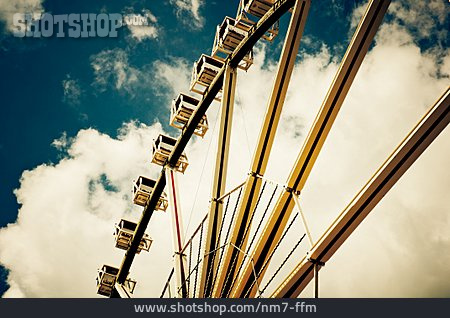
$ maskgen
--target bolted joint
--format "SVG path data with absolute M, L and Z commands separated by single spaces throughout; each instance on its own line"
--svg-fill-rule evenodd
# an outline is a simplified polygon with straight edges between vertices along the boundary
M 257 178 L 258 176 L 259 175 L 255 172 L 251 171 L 248 173 L 248 176 L 251 176 Z
M 297 190 L 296 190 L 293 188 L 286 186 L 284 186 L 286 192 L 291 193 L 291 194 L 299 196 L 301 193 L 301 191 Z
M 325 266 L 325 262 L 320 261 L 310 258 L 308 258 L 308 261 L 315 265 L 318 265 L 319 267 L 323 267 Z
M 253 178 L 258 178 L 262 179 L 263 177 L 263 175 L 261 175 L 255 172 L 251 171 L 248 173 L 248 176 L 255 177 Z
M 223 204 L 225 202 L 222 200 L 220 200 L 216 198 L 212 198 L 210 201 L 210 203 L 215 202 L 219 204 Z
M 182 257 L 186 257 L 187 255 L 183 253 L 179 252 L 175 252 L 174 255 L 181 256 Z

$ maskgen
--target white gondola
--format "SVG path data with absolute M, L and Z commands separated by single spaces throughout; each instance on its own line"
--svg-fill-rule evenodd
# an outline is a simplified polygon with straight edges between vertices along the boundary
M 117 278 L 120 269 L 107 265 L 103 265 L 102 269 L 99 269 L 96 281 L 97 281 L 97 293 L 107 297 L 111 297 Z M 130 293 L 133 293 L 135 288 L 136 282 L 132 280 L 127 278 L 125 284 L 125 285 Z
M 236 48 L 248 34 L 251 27 L 252 26 L 241 21 L 238 21 L 230 17 L 226 17 L 221 25 L 217 26 L 217 29 L 213 48 L 212 53 L 212 57 L 224 61 L 229 54 L 233 53 Z M 247 70 L 253 63 L 253 50 L 250 51 L 243 59 L 238 66 L 240 69 Z
M 197 99 L 187 95 L 180 93 L 176 100 L 175 98 L 172 103 L 171 110 L 170 125 L 176 128 L 183 129 L 187 124 L 193 113 L 197 107 L 200 101 Z M 208 129 L 208 123 L 206 115 L 203 116 L 196 129 L 193 133 L 203 138 Z
M 160 134 L 157 139 L 153 143 L 153 155 L 152 162 L 159 165 L 164 166 L 170 155 L 177 141 L 177 139 L 167 136 Z M 180 157 L 174 168 L 179 172 L 184 173 L 188 165 L 188 161 L 185 152 Z
M 208 55 L 202 54 L 198 61 L 194 63 L 192 74 L 191 78 L 190 91 L 203 95 L 209 87 L 224 64 L 223 62 Z M 220 100 L 220 96 L 216 96 L 216 100 Z
M 116 247 L 124 250 L 128 250 L 130 246 L 134 236 L 135 231 L 137 227 L 137 224 L 133 222 L 127 220 L 121 219 L 121 221 L 116 225 L 114 235 L 115 237 Z M 149 251 L 150 247 L 151 247 L 152 241 L 148 234 L 144 234 L 142 239 L 137 250 L 137 255 L 142 251 Z
M 277 0 L 241 0 L 238 9 L 237 17 L 236 19 L 241 22 L 252 25 L 256 24 L 260 18 L 264 16 L 270 9 L 274 5 Z M 277 21 L 266 33 L 263 38 L 271 42 L 278 35 L 279 29 L 279 21 Z
M 138 205 L 145 207 L 149 200 L 156 184 L 156 181 L 145 177 L 141 175 L 133 184 L 133 202 Z M 166 211 L 168 204 L 167 196 L 165 192 L 163 192 L 159 199 L 157 204 L 154 210 Z

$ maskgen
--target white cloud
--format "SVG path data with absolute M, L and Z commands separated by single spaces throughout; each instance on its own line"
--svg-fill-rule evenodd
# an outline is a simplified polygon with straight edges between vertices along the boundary
M 199 28 L 203 27 L 204 23 L 204 18 L 199 11 L 204 4 L 204 0 L 170 0 L 170 4 L 175 6 L 177 16 L 178 16 L 183 23 L 193 28 Z
M 66 297 L 93 297 L 95 293 L 95 271 L 102 263 L 119 266 L 123 253 L 113 247 L 112 227 L 122 217 L 137 221 L 141 210 L 131 206 L 129 194 L 132 179 L 139 175 L 155 177 L 160 168 L 149 164 L 151 139 L 162 130 L 159 124 L 151 126 L 126 124 L 116 140 L 93 129 L 83 130 L 70 142 L 65 136 L 54 144 L 63 146 L 68 155 L 55 165 L 42 165 L 23 174 L 20 188 L 15 192 L 21 205 L 17 222 L 0 231 L 0 261 L 9 271 L 10 289 L 5 296 Z M 449 49 L 441 64 L 432 53 L 422 53 L 406 29 L 396 24 L 384 24 L 378 34 L 376 45 L 365 59 L 301 197 L 314 238 L 320 235 L 448 85 L 449 64 Z M 449 209 L 450 172 L 446 169 L 450 155 L 450 128 L 446 129 L 321 271 L 321 295 L 333 297 L 389 297 L 448 296 L 450 285 L 443 277 L 449 277 L 450 220 Z M 284 182 L 339 65 L 324 46 L 321 51 L 311 55 L 303 55 L 295 68 L 269 164 L 267 178 Z M 245 176 L 264 113 L 275 69 L 273 62 L 263 68 L 264 48 L 256 53 L 256 64 L 246 73 L 240 72 L 231 149 L 229 187 L 239 184 Z M 186 175 L 179 178 L 186 226 L 191 214 L 190 231 L 194 228 L 207 209 L 215 145 L 209 146 L 217 131 L 213 133 L 219 107 L 213 105 L 208 112 L 211 129 L 204 139 L 194 139 L 188 146 L 187 153 L 190 163 Z M 169 213 L 154 213 L 148 231 L 154 239 L 151 251 L 137 256 L 131 270 L 131 277 L 138 279 L 136 296 L 158 296 L 171 266 Z M 161 78 L 161 85 L 170 85 L 171 92 L 187 91 L 189 66 L 180 60 L 172 63 L 157 62 L 154 66 Z M 110 78 L 116 87 L 124 87 L 129 77 L 129 65 L 120 53 L 110 52 L 99 59 L 109 61 L 97 64 L 99 75 L 104 65 L 111 71 Z M 106 57 L 119 55 L 119 68 Z M 194 193 L 203 169 L 203 176 L 196 201 Z M 291 265 L 300 260 L 300 256 L 291 259 Z
M 169 61 L 157 61 L 153 63 L 153 70 L 155 82 L 153 83 L 155 84 L 154 88 L 158 91 L 162 91 L 166 94 L 170 96 L 170 98 L 174 98 L 177 93 L 183 92 L 187 93 L 189 89 L 190 78 L 192 69 L 191 70 L 192 65 L 188 64 L 186 60 L 179 58 L 173 58 Z
M 393 21 L 406 27 L 413 36 L 415 40 L 429 40 L 433 42 L 438 42 L 439 46 L 445 46 L 446 41 L 448 41 L 448 26 L 449 22 L 448 8 L 449 4 L 441 0 L 420 1 L 398 0 L 393 0 L 388 9 L 388 14 Z M 361 17 L 365 13 L 366 4 L 364 3 L 355 9 L 351 18 L 351 22 L 352 28 L 355 28 Z M 434 48 L 439 50 L 439 47 Z
M 117 90 L 126 92 L 130 94 L 133 94 L 134 85 L 139 84 L 139 78 L 142 74 L 140 70 L 130 65 L 128 59 L 128 54 L 125 50 L 117 48 L 117 49 L 101 51 L 101 52 L 91 57 L 91 65 L 94 71 L 95 79 L 94 86 L 101 91 L 104 91 L 111 86 Z
M 67 78 L 62 81 L 63 93 L 63 101 L 67 103 L 72 105 L 76 105 L 80 104 L 80 100 L 82 92 L 79 81 L 75 79 L 72 79 L 70 75 L 68 75 L 65 77 Z
M 156 38 L 158 33 L 156 27 L 154 26 L 139 26 L 129 25 L 128 28 L 130 29 L 131 35 L 134 38 L 139 42 L 145 39 L 149 39 Z
M 444 76 L 450 77 L 450 55 L 446 55 L 443 59 L 442 66 L 441 70 Z
M 188 92 L 191 72 L 191 65 L 185 60 L 181 58 L 170 58 L 166 61 L 159 60 L 150 64 L 146 64 L 138 68 L 130 64 L 128 51 L 117 48 L 115 49 L 102 51 L 95 55 L 91 56 L 91 65 L 94 71 L 95 80 L 92 84 L 98 91 L 103 92 L 109 89 L 113 89 L 121 93 L 125 93 L 132 98 L 139 94 L 144 94 L 147 99 L 146 92 L 150 92 L 155 95 L 165 97 L 169 100 L 174 99 L 179 92 Z
M 57 150 L 61 151 L 65 151 L 67 148 L 71 143 L 71 142 L 70 138 L 67 137 L 67 133 L 65 132 L 64 131 L 62 135 L 60 138 L 56 139 L 52 142 L 52 146 L 54 146 Z
M 121 252 L 114 250 L 112 237 L 113 225 L 123 216 L 130 219 L 136 219 L 139 215 L 138 209 L 132 210 L 130 202 L 131 180 L 142 174 L 155 177 L 155 169 L 149 169 L 149 145 L 156 132 L 161 130 L 159 125 L 149 126 L 129 124 L 123 127 L 118 139 L 113 139 L 92 129 L 81 130 L 67 149 L 68 156 L 55 165 L 42 165 L 31 171 L 24 172 L 21 181 L 21 187 L 15 192 L 21 207 L 17 222 L 0 231 L 0 258 L 5 266 L 13 269 L 10 273 L 9 280 L 11 287 L 6 296 L 18 295 L 20 289 L 26 297 L 65 297 L 78 295 L 84 297 L 94 296 L 95 286 L 94 280 L 96 268 L 104 262 L 115 265 L 120 261 Z M 112 191 L 104 186 L 106 180 L 116 189 Z M 63 135 L 63 142 L 67 148 L 67 141 Z M 153 231 L 151 236 L 158 238 L 157 234 Z M 62 143 L 58 142 L 54 145 L 58 146 Z
M 445 39 L 448 32 L 448 27 L 445 27 L 445 23 L 448 17 L 449 4 L 441 0 L 417 1 L 398 0 L 393 2 L 390 8 L 390 11 L 396 18 L 409 27 L 421 38 L 427 38 L 437 29 L 442 29 L 442 39 Z
M 42 0 L 17 0 L 13 1 L 7 0 L 0 0 L 0 18 L 6 25 L 8 31 L 12 32 L 16 29 L 13 24 L 13 15 L 16 13 L 34 13 L 38 14 L 43 12 Z
M 133 16 L 136 16 L 138 21 L 144 21 L 143 25 L 128 24 L 127 26 L 130 31 L 131 37 L 137 41 L 140 42 L 146 39 L 153 39 L 157 38 L 159 33 L 158 28 L 156 25 L 158 19 L 148 10 L 144 9 L 141 14 L 133 14 Z

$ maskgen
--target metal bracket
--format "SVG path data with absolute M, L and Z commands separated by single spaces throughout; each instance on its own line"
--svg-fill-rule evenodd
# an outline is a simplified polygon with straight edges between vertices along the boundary
M 295 190 L 294 188 L 288 187 L 286 184 L 284 187 L 286 192 L 291 193 L 296 196 L 298 196 L 302 193 L 301 192 L 300 190 Z
M 316 260 L 311 258 L 306 259 L 313 264 L 319 266 L 319 267 L 323 267 L 325 266 L 325 262 Z
M 315 298 L 319 298 L 319 268 L 325 266 L 325 262 L 319 261 L 315 259 L 311 258 L 308 258 L 308 261 L 312 263 L 314 266 L 314 289 L 314 296 Z
M 188 255 L 181 252 L 174 252 L 174 255 L 178 255 L 182 257 L 184 257 Z
M 223 199 L 219 198 L 211 198 L 210 203 L 212 202 L 216 202 L 217 203 L 222 204 L 224 203 Z
M 263 176 L 258 174 L 258 173 L 251 171 L 248 173 L 248 176 L 251 176 L 255 178 L 262 178 Z

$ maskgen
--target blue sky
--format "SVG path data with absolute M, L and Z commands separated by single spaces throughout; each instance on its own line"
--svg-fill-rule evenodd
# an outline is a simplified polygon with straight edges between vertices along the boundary
M 11 15 L 7 5 L 0 24 L 0 57 L 2 110 L 0 140 L 0 178 L 2 185 L 0 192 L 0 228 L 15 222 L 20 207 L 13 190 L 19 188 L 22 173 L 43 164 L 53 165 L 59 162 L 66 154 L 51 143 L 62 136 L 73 139 L 81 129 L 91 128 L 115 138 L 124 123 L 136 121 L 149 125 L 160 121 L 164 130 L 175 133 L 168 125 L 168 103 L 174 93 L 165 85 L 160 84 L 162 65 L 173 65 L 177 63 L 190 66 L 201 54 L 210 52 L 216 25 L 220 23 L 225 15 L 234 16 L 239 1 L 201 1 L 197 19 L 191 10 L 180 10 L 175 1 L 67 1 L 45 0 L 42 4 L 43 11 L 55 14 L 80 13 L 124 13 L 131 12 L 139 14 L 148 9 L 156 18 L 154 24 L 156 35 L 141 39 L 134 38 L 126 26 L 120 29 L 118 38 L 94 38 L 84 39 L 62 38 L 14 38 L 8 30 L 7 22 Z M 302 54 L 316 54 L 324 45 L 328 48 L 332 59 L 339 60 L 343 54 L 351 36 L 351 15 L 354 9 L 367 2 L 362 0 L 332 1 L 313 2 L 306 26 L 304 43 L 301 50 Z M 402 20 L 399 12 L 399 25 L 406 26 L 413 37 L 415 45 L 423 51 L 435 48 L 446 51 L 448 47 L 448 36 L 439 31 L 449 27 L 447 18 L 442 21 L 436 20 L 429 36 L 422 36 L 406 18 Z M 267 61 L 276 61 L 289 17 L 285 15 L 281 22 L 281 35 L 265 49 Z M 125 79 L 113 72 L 117 70 L 107 61 L 112 56 L 122 63 Z M 2 266 L 0 270 L 0 295 L 7 290 L 6 278 L 7 273 Z M 415 1 L 396 1 L 403 7 L 414 6 Z M 54 205 L 59 204 L 55 197 Z

